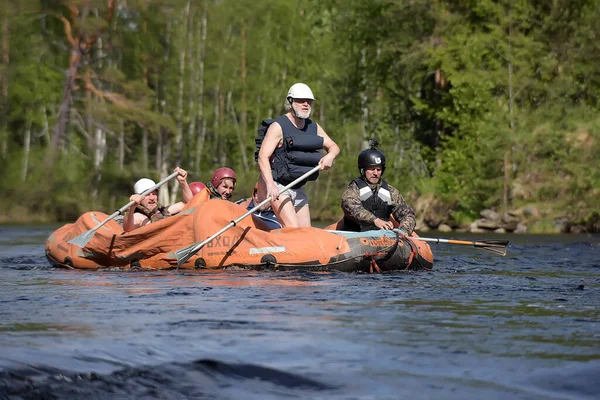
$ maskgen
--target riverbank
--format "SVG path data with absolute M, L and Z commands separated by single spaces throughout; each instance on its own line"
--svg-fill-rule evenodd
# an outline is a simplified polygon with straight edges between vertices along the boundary
M 509 209 L 506 213 L 493 209 L 483 209 L 475 216 L 455 211 L 447 204 L 430 194 L 416 198 L 412 202 L 417 218 L 416 230 L 422 232 L 434 230 L 442 232 L 500 233 L 512 233 L 521 234 L 525 233 L 564 234 L 600 233 L 600 214 L 596 211 L 566 209 L 555 204 L 545 203 L 530 203 Z

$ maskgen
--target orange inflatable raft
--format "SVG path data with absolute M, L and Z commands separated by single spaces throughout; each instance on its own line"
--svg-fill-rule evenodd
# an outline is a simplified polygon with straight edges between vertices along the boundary
M 356 232 L 331 231 L 317 228 L 286 228 L 269 231 L 260 221 L 248 216 L 207 244 L 180 267 L 190 269 L 198 268 L 217 269 L 236 267 L 255 269 L 294 269 L 378 272 L 411 269 L 432 269 L 433 257 L 428 244 L 406 236 L 398 231 L 380 231 Z M 86 212 L 74 223 L 65 225 L 51 234 L 46 242 L 46 256 L 53 265 L 81 269 L 122 268 L 165 269 L 178 267 L 174 251 L 205 240 L 247 212 L 243 207 L 224 200 L 208 200 L 208 192 L 201 192 L 190 201 L 181 213 L 126 233 L 116 221 L 110 221 L 96 231 L 91 240 L 82 248 L 67 242 L 73 238 L 93 228 L 109 216 L 100 212 Z

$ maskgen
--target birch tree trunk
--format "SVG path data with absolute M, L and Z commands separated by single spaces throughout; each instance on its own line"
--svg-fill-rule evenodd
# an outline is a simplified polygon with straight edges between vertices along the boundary
M 241 101 L 240 119 L 242 143 L 242 156 L 245 161 L 244 164 L 247 171 L 247 164 L 245 146 L 246 148 L 246 135 L 248 134 L 247 129 L 247 102 L 246 98 L 247 82 L 247 49 L 247 27 L 245 18 L 243 18 L 241 25 L 241 58 L 240 73 L 242 82 Z
M 73 102 L 72 98 L 76 80 L 81 61 L 81 55 L 78 44 L 73 44 L 71 50 L 70 60 L 66 75 L 62 98 L 58 111 L 56 124 L 53 132 L 51 145 L 50 146 L 46 165 L 51 166 L 54 161 L 55 153 L 62 144 L 63 138 L 66 132 L 70 117 L 70 113 Z
M 223 131 L 224 130 L 225 98 L 224 91 L 222 88 L 222 78 L 225 60 L 224 54 L 222 54 L 219 63 L 217 79 L 215 85 L 215 90 L 214 103 L 215 107 L 214 112 L 214 132 L 215 138 L 214 149 L 214 153 L 218 160 L 218 162 L 221 166 L 225 165 L 227 158 L 225 150 L 226 142 L 226 137 Z M 228 46 L 231 42 L 232 30 L 232 25 L 228 25 L 224 41 Z
M 255 138 L 257 134 L 256 130 L 263 119 L 270 118 L 273 116 L 269 114 L 270 106 L 267 102 L 269 95 L 258 93 L 256 97 L 256 113 L 253 128 L 251 131 Z M 260 63 L 259 75 L 262 82 L 268 81 L 268 77 L 265 76 L 265 74 L 268 58 L 268 53 L 267 46 L 262 46 L 262 51 Z M 268 13 L 265 17 L 265 22 L 264 24 L 265 28 L 264 43 L 270 43 L 271 39 L 271 13 Z M 264 109 L 265 114 L 261 114 Z
M 200 174 L 202 152 L 203 152 L 206 135 L 206 122 L 203 116 L 204 84 L 204 69 L 205 47 L 207 32 L 207 15 L 208 11 L 206 2 L 204 2 L 201 21 L 198 28 L 200 39 L 198 42 L 197 55 L 199 65 L 198 66 L 198 74 L 197 78 L 198 86 L 197 115 L 197 124 L 196 122 L 198 137 L 196 143 L 194 165 L 196 174 Z
M 94 135 L 93 152 L 93 160 L 94 170 L 96 175 L 94 188 L 96 189 L 99 185 L 101 178 L 101 167 L 103 163 L 106 152 L 106 132 L 98 124 L 94 123 L 92 110 L 90 110 L 89 114 L 92 119 Z M 103 41 L 101 37 L 99 37 L 96 42 L 96 51 L 97 67 L 102 72 L 104 64 L 103 61 L 105 55 L 103 47 Z M 97 89 L 103 90 L 102 82 L 97 82 Z M 98 11 L 96 8 L 94 12 L 98 18 Z M 89 105 L 91 106 L 95 103 L 90 101 Z M 96 97 L 96 102 L 101 101 Z
M 149 172 L 149 149 L 148 132 L 147 130 L 144 126 L 142 129 L 142 170 L 146 176 Z
M 40 136 L 43 136 L 46 142 L 46 144 L 50 144 L 50 131 L 46 106 L 42 104 L 42 114 L 43 126 L 43 130 Z
M 182 159 L 183 131 L 183 113 L 184 91 L 184 85 L 186 69 L 187 40 L 181 44 L 178 56 L 179 66 L 179 75 L 177 99 L 176 122 L 175 147 L 176 154 L 175 155 L 175 163 L 178 167 L 181 163 Z M 182 19 L 185 23 L 183 30 L 187 38 L 188 25 L 190 14 L 191 1 L 188 1 L 183 11 Z M 175 186 L 177 183 L 175 180 L 174 182 Z
M 220 135 L 221 125 L 220 102 L 222 96 L 220 90 L 220 83 L 222 68 L 222 64 L 221 64 L 218 71 L 218 77 L 214 89 L 214 114 L 213 129 L 215 142 L 214 145 L 214 149 L 212 153 L 215 157 L 215 160 L 222 164 L 221 157 L 221 151 L 220 146 L 221 140 Z
M 515 131 L 514 106 L 514 93 L 513 74 L 512 51 L 512 30 L 511 11 L 509 11 L 509 24 L 508 47 L 508 56 L 507 54 L 508 64 L 509 104 L 510 132 L 511 137 L 514 137 Z M 512 157 L 511 150 L 511 141 L 510 139 L 506 141 L 506 146 L 503 159 L 503 195 L 502 210 L 504 219 L 508 217 L 508 210 L 510 198 L 510 173 L 511 163 L 510 161 Z
M 165 50 L 163 56 L 163 61 L 161 78 L 159 79 L 158 104 L 161 115 L 165 117 L 167 116 L 166 109 L 166 72 L 170 55 L 172 27 L 172 22 L 170 21 L 166 25 L 165 44 Z M 159 141 L 157 152 L 156 166 L 161 179 L 165 178 L 168 174 L 167 169 L 168 169 L 167 164 L 170 154 L 169 153 L 170 141 L 168 137 L 168 133 L 165 128 L 160 128 Z M 170 193 L 168 185 L 164 185 L 162 190 L 159 191 L 159 203 L 166 205 L 170 203 Z
M 350 131 L 349 129 L 345 129 L 345 139 L 346 147 L 345 145 L 346 152 L 347 154 L 351 154 L 351 149 L 352 151 L 351 144 L 351 138 Z M 345 127 L 347 122 L 346 117 L 347 116 L 342 116 L 342 127 Z
M 154 170 L 159 170 L 161 163 L 162 159 L 163 141 L 163 129 L 159 128 L 157 135 L 156 144 L 156 153 L 154 163 Z M 161 84 L 159 79 L 158 87 L 156 92 L 155 107 L 156 111 L 161 111 Z
M 227 163 L 227 154 L 225 150 L 226 146 L 226 140 L 227 138 L 224 131 L 225 113 L 225 97 L 221 90 L 219 92 L 217 105 L 218 109 L 218 117 L 220 130 L 219 134 L 220 140 L 218 140 L 218 150 L 217 154 L 219 154 L 220 165 L 223 166 Z
M 141 125 L 142 133 L 142 172 L 147 176 L 149 172 L 149 147 L 148 132 L 145 126 Z M 140 57 L 142 68 L 142 80 L 146 86 L 149 86 L 148 73 L 148 58 L 146 54 L 142 54 Z M 141 24 L 142 32 L 143 36 L 147 36 L 147 22 L 145 18 Z
M 227 107 L 230 112 L 232 117 L 232 121 L 235 127 L 240 148 L 240 152 L 242 160 L 242 164 L 245 171 L 249 171 L 249 166 L 247 157 L 246 152 L 246 146 L 244 136 L 244 132 L 242 131 L 236 115 L 235 108 L 232 101 L 232 90 L 229 90 L 227 96 Z
M 197 115 L 197 108 L 195 107 L 195 103 L 197 96 L 198 86 L 196 80 L 196 53 L 197 49 L 194 45 L 194 34 L 195 30 L 194 21 L 194 12 L 191 11 L 188 15 L 187 44 L 188 52 L 187 56 L 188 82 L 188 101 L 187 105 L 188 121 L 187 132 L 184 136 L 184 141 L 186 149 L 184 152 L 188 161 L 186 168 L 190 168 L 189 173 L 195 168 L 193 155 L 195 154 L 190 150 L 195 143 L 194 132 L 195 134 Z
M 178 53 L 179 70 L 177 98 L 176 121 L 175 143 L 174 147 L 175 151 L 175 166 L 181 166 L 183 157 L 183 118 L 184 96 L 184 85 L 186 69 L 187 40 L 179 42 L 179 55 Z M 182 33 L 187 38 L 188 25 L 190 14 L 191 1 L 188 1 L 182 13 L 182 21 L 185 21 Z M 178 185 L 179 187 L 177 179 L 170 182 L 171 188 L 168 204 L 173 204 L 177 201 L 175 201 Z M 167 163 L 165 160 L 165 170 L 168 169 Z
M 0 133 L 0 157 L 6 157 L 8 149 L 8 117 L 9 113 L 8 90 L 8 78 L 10 42 L 10 29 L 8 16 L 6 14 L 2 21 L 2 60 L 3 70 L 0 79 L 2 101 L 1 109 L 2 115 L 0 116 L 1 120 Z
M 322 206 L 318 208 L 321 209 L 329 202 L 327 202 L 331 187 L 333 176 L 333 171 L 329 170 L 327 173 L 327 180 L 325 184 L 325 193 L 323 197 L 319 196 L 321 189 L 322 184 L 322 180 L 317 180 L 316 185 L 315 195 Z M 326 123 L 325 112 L 325 103 L 320 101 L 319 112 L 319 124 L 324 128 Z
M 120 130 L 119 128 L 118 147 L 118 160 L 119 172 L 124 172 L 125 147 L 125 141 L 124 120 L 122 119 L 119 120 L 119 124 Z
M 94 155 L 94 168 L 98 174 L 100 172 L 104 159 L 106 151 L 106 135 L 103 129 L 97 127 L 94 132 L 95 132 L 94 139 L 95 144 Z
M 22 183 L 26 180 L 28 169 L 29 160 L 30 154 L 31 132 L 32 124 L 32 118 L 27 118 L 25 129 L 24 137 L 23 152 L 23 162 L 20 176 Z
M 199 125 L 197 125 L 198 133 L 198 137 L 195 154 L 195 170 L 196 174 L 200 174 L 201 164 L 201 157 L 204 146 L 206 135 L 206 120 L 202 118 L 198 118 Z
M 273 104 L 269 114 L 274 117 L 278 116 L 282 107 L 283 100 L 286 98 L 281 94 L 283 94 L 281 89 L 275 92 L 277 93 L 273 97 L 272 105 Z M 288 68 L 285 65 L 282 70 L 281 76 L 281 80 L 277 86 L 279 87 L 283 87 L 283 91 L 289 89 L 285 85 L 287 81 Z
M 85 94 L 86 101 L 85 102 L 86 105 L 84 118 L 84 126 L 82 127 L 85 131 L 86 141 L 88 154 L 93 154 L 95 142 L 92 133 L 94 130 L 92 112 L 93 109 L 92 104 L 92 92 L 88 91 Z
M 94 120 L 93 110 L 89 109 L 89 114 L 93 122 L 94 141 L 93 148 L 93 156 L 94 178 L 91 192 L 91 196 L 94 200 L 98 198 L 100 185 L 102 178 L 102 167 L 106 152 L 106 133 Z M 103 61 L 105 56 L 102 37 L 100 35 L 95 42 L 95 54 L 97 62 L 97 67 L 99 71 L 103 71 L 104 63 Z M 104 101 L 95 96 L 94 101 L 88 103 L 88 107 L 94 107 L 94 103 L 100 103 Z M 102 82 L 98 81 L 96 86 L 101 92 L 104 88 Z M 95 17 L 99 17 L 99 13 L 97 7 L 94 10 Z
M 434 26 L 434 31 L 432 37 L 432 44 L 434 48 L 436 48 L 442 45 L 442 35 L 440 32 L 439 23 L 439 19 L 443 19 L 446 13 L 439 4 L 439 0 L 433 0 L 433 6 L 436 10 L 437 18 L 436 22 Z M 440 137 L 440 133 L 442 128 L 440 119 L 436 118 L 434 125 L 434 135 L 433 144 L 435 152 L 435 162 L 436 168 L 440 167 L 442 163 L 442 150 L 439 145 Z M 441 97 L 441 91 L 445 86 L 445 79 L 443 75 L 443 71 L 438 67 L 435 71 L 435 75 L 434 88 Z
M 394 168 L 396 168 L 400 166 L 402 162 L 404 154 L 404 148 L 400 149 L 400 144 L 401 140 L 399 136 L 399 127 L 396 121 L 392 119 L 392 128 L 394 133 L 394 137 L 396 138 L 394 141 L 393 150 L 393 154 L 395 154 L 396 155 L 394 163 Z
M 362 92 L 360 96 L 361 112 L 361 117 L 362 147 L 364 149 L 368 148 L 367 125 L 368 127 L 369 111 L 367 90 L 368 84 L 366 56 L 366 48 L 363 47 L 361 50 L 361 68 L 363 69 L 362 86 Z

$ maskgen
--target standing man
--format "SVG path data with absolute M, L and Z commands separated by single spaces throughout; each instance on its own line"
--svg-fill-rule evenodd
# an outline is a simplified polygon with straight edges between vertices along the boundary
M 320 126 L 309 118 L 315 98 L 311 89 L 305 83 L 296 83 L 290 87 L 285 104 L 287 113 L 275 119 L 268 128 L 259 150 L 257 159 L 260 171 L 259 186 L 259 198 L 264 199 L 270 197 L 273 210 L 284 227 L 306 227 L 311 226 L 310 213 L 308 199 L 303 187 L 306 181 L 316 180 L 318 176 L 316 172 L 294 187 L 280 195 L 280 191 L 287 185 L 319 165 L 321 170 L 329 169 L 340 152 L 338 145 L 334 142 Z M 318 150 L 325 149 L 328 153 L 324 156 Z
M 389 185 L 382 178 L 385 168 L 386 162 L 384 154 L 376 148 L 377 142 L 372 140 L 370 149 L 363 150 L 358 156 L 358 168 L 361 175 L 352 181 L 343 193 L 341 205 L 344 213 L 343 225 L 342 229 L 350 231 L 362 231 L 382 229 L 393 229 L 395 224 L 390 220 L 392 216 L 398 223 L 400 228 L 408 235 L 412 233 L 416 224 L 415 212 L 405 201 L 397 189 Z
M 135 202 L 127 211 L 123 219 L 123 230 L 127 232 L 178 213 L 182 210 L 187 202 L 192 199 L 193 195 L 187 182 L 187 172 L 179 167 L 174 169 L 179 173 L 176 178 L 179 182 L 182 193 L 182 201 L 166 206 L 158 205 L 158 189 L 142 197 L 141 194 L 155 185 L 154 181 L 148 178 L 142 178 L 135 183 L 134 188 L 134 194 L 130 196 L 130 200 Z

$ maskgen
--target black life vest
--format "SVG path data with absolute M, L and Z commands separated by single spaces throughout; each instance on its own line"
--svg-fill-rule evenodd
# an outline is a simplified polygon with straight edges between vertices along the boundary
M 274 181 L 286 186 L 315 167 L 323 156 L 318 150 L 323 149 L 324 138 L 317 135 L 317 124 L 310 119 L 306 119 L 303 129 L 298 129 L 285 114 L 273 120 L 263 120 L 258 130 L 259 136 L 255 139 L 257 150 L 255 153 L 255 161 L 258 161 L 258 154 L 265 134 L 268 128 L 273 122 L 277 122 L 281 126 L 283 134 L 283 145 L 275 150 L 271 163 L 272 172 Z M 315 172 L 294 187 L 295 188 L 301 187 L 308 181 L 315 181 L 318 177 L 318 172 Z
M 392 200 L 388 184 L 385 180 L 381 179 L 381 184 L 378 190 L 373 191 L 362 177 L 358 177 L 352 181 L 358 186 L 360 199 L 364 208 L 372 213 L 378 218 L 386 221 L 390 221 L 390 216 L 395 207 Z M 344 217 L 344 229 L 351 231 L 364 231 L 378 229 L 374 224 L 362 225 L 355 221 L 347 217 Z

